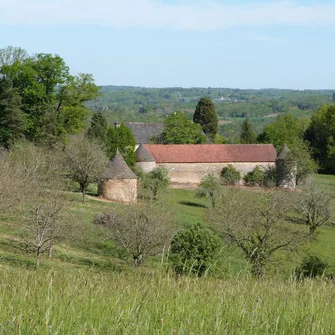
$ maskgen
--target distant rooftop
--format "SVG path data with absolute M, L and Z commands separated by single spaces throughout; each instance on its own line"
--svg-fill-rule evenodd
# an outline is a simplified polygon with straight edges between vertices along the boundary
M 144 144 L 152 143 L 151 138 L 159 136 L 163 132 L 164 124 L 165 123 L 153 123 L 131 122 L 125 122 L 127 123 L 122 123 L 126 126 L 131 129 L 132 132 L 135 138 L 137 144 L 143 143 Z
M 275 147 L 271 144 L 208 144 L 186 145 L 182 144 L 176 145 L 145 144 L 145 147 L 152 155 L 155 159 L 157 163 L 226 163 L 233 162 L 275 162 L 277 154 Z

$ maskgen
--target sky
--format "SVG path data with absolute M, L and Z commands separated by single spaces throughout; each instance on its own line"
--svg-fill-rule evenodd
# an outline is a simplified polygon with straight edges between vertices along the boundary
M 48 53 L 57 54 L 64 58 L 72 73 L 92 73 L 98 85 L 117 85 L 155 87 L 214 87 L 239 88 L 335 89 L 335 0 L 306 1 L 290 0 L 282 1 L 248 0 L 60 0 L 0 0 L 0 49 L 10 45 L 24 48 L 30 53 Z

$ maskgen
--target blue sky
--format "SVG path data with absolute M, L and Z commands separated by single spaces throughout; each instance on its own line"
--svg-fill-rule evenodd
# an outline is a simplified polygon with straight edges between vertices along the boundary
M 44 52 L 58 54 L 63 57 L 73 73 L 92 73 L 98 85 L 122 85 L 156 87 L 170 87 L 174 86 L 191 87 L 276 88 L 309 89 L 335 89 L 335 1 L 313 1 L 217 0 L 94 0 L 0 0 L 0 48 L 10 45 L 23 47 L 30 53 Z

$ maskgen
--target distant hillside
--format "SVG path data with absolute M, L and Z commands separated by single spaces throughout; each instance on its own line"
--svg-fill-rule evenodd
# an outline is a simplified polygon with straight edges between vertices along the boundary
M 309 117 L 321 105 L 333 102 L 333 94 L 335 90 L 297 90 L 275 89 L 248 90 L 221 88 L 148 88 L 125 86 L 102 86 L 100 98 L 87 103 L 92 110 L 104 110 L 110 122 L 132 121 L 153 122 L 163 121 L 165 116 L 175 110 L 182 110 L 189 113 L 191 119 L 196 105 L 201 97 L 207 97 L 215 102 L 218 116 L 221 120 L 232 121 L 220 125 L 220 132 L 228 138 L 234 137 L 243 118 L 249 117 L 259 133 L 265 124 L 270 122 L 274 118 L 282 113 L 290 112 L 297 117 Z

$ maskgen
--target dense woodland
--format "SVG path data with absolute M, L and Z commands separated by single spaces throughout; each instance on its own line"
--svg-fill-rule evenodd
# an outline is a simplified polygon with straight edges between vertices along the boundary
M 335 96 L 332 91 L 248 90 L 191 88 L 151 89 L 127 87 L 96 87 L 93 76 L 86 74 L 70 75 L 70 70 L 60 56 L 47 54 L 28 55 L 23 49 L 10 47 L 0 50 L 0 270 L 2 301 L 0 309 L 0 325 L 5 333 L 116 333 L 155 333 L 254 334 L 261 333 L 334 334 L 334 254 L 335 176 L 319 175 L 315 172 L 335 174 Z M 273 170 L 264 170 L 258 167 L 243 177 L 245 186 L 237 187 L 242 175 L 232 166 L 223 169 L 220 176 L 210 174 L 204 177 L 196 190 L 171 189 L 167 169 L 157 168 L 150 172 L 136 171 L 134 154 L 135 140 L 127 126 L 113 127 L 115 121 L 164 121 L 164 131 L 156 143 L 204 143 L 208 138 L 214 143 L 273 143 L 279 152 L 285 143 L 290 149 L 287 162 L 288 170 L 295 169 L 299 189 L 295 193 L 277 189 Z M 111 203 L 97 197 L 97 186 L 109 158 L 119 151 L 138 177 L 138 204 Z

